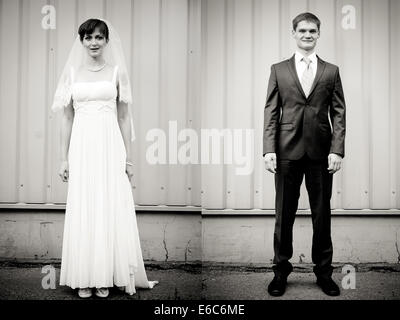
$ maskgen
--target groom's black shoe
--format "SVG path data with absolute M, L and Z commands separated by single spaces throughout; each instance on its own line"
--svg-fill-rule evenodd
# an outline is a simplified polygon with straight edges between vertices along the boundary
M 268 291 L 271 296 L 282 296 L 284 293 L 286 288 L 287 280 L 287 276 L 285 276 L 281 274 L 276 274 L 273 279 L 268 286 Z
M 337 284 L 333 281 L 331 277 L 317 277 L 317 285 L 321 288 L 324 293 L 330 296 L 339 296 L 340 294 L 340 290 Z

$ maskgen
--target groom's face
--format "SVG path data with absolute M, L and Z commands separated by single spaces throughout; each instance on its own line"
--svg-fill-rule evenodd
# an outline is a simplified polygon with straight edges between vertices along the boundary
M 317 39 L 320 37 L 320 33 L 318 27 L 315 23 L 307 21 L 303 21 L 299 22 L 296 29 L 292 31 L 293 36 L 296 41 L 297 45 L 297 47 L 306 51 L 312 51 L 315 47 L 317 43 Z

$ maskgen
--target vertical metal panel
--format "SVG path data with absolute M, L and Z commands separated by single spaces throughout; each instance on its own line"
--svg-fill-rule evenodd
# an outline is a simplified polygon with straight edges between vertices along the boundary
M 228 1 L 227 32 L 227 52 L 232 53 L 227 55 L 227 92 L 226 127 L 232 129 L 248 129 L 253 127 L 253 112 L 252 103 L 253 99 L 252 90 L 253 32 L 252 23 L 253 19 L 252 0 L 236 0 L 234 1 Z M 226 201 L 227 207 L 242 208 L 248 208 L 253 206 L 253 175 L 240 175 L 236 174 L 237 161 L 233 161 L 235 164 L 227 164 L 226 169 L 227 186 Z M 239 157 L 241 153 L 233 149 L 235 156 Z M 238 136 L 244 140 L 244 131 Z M 241 147 L 244 143 L 238 143 Z M 231 136 L 235 137 L 234 131 Z
M 162 180 L 165 195 L 164 202 L 170 205 L 178 205 L 186 202 L 186 194 L 187 186 L 186 181 L 187 169 L 184 165 L 179 165 L 178 153 L 179 141 L 178 143 L 179 132 L 183 129 L 187 127 L 187 111 L 186 107 L 187 99 L 187 78 L 188 48 L 188 9 L 186 0 L 164 0 L 162 3 L 162 39 L 161 62 L 162 66 L 161 87 L 161 98 L 163 107 L 161 111 L 162 119 L 160 123 L 160 127 L 165 128 L 165 132 L 168 132 L 168 153 L 167 153 L 170 165 L 163 167 Z M 175 125 L 177 130 L 175 133 Z
M 187 120 L 188 118 L 187 128 L 192 129 L 199 133 L 201 132 L 201 59 L 201 0 L 189 0 L 188 42 L 189 50 L 188 63 L 188 80 L 187 103 Z M 187 176 L 186 181 L 187 185 L 186 196 L 186 203 L 192 205 L 201 204 L 201 168 L 198 163 L 186 165 L 187 171 Z M 199 149 L 197 147 L 197 155 L 199 158 L 200 154 Z M 197 141 L 199 145 L 200 140 Z
M 136 167 L 134 187 L 136 191 L 136 199 L 141 199 L 141 204 L 162 204 L 160 196 L 159 173 L 161 169 L 159 166 L 150 165 L 146 160 L 146 144 L 144 139 L 146 132 L 151 129 L 159 127 L 159 107 L 161 106 L 160 93 L 160 61 L 159 57 L 160 53 L 160 13 L 161 3 L 157 0 L 151 1 L 134 1 L 133 22 L 133 63 L 134 67 L 133 76 L 133 88 L 135 97 L 134 112 L 135 127 L 136 135 L 143 138 L 135 140 L 134 147 L 135 162 L 139 165 Z
M 76 14 L 77 6 L 76 1 L 66 1 L 58 0 L 53 3 L 57 11 L 56 22 L 56 29 L 46 31 L 50 36 L 50 52 L 48 68 L 49 78 L 49 97 L 47 107 L 49 108 L 55 91 L 58 78 L 62 71 L 76 35 L 77 21 Z M 48 151 L 51 161 L 49 165 L 51 172 L 49 186 L 50 192 L 46 202 L 60 203 L 64 203 L 66 199 L 67 188 L 67 184 L 62 182 L 58 175 L 59 166 L 61 158 L 60 147 L 60 138 L 61 112 L 56 114 L 49 112 L 49 132 L 47 136 L 49 146 Z M 25 199 L 21 198 L 19 202 L 27 202 Z
M 0 201 L 5 201 L 16 202 L 18 198 L 19 181 L 17 173 L 18 171 L 18 138 L 17 134 L 19 125 L 19 113 L 18 109 L 20 93 L 20 87 L 19 58 L 21 54 L 21 43 L 19 35 L 20 33 L 20 6 L 18 1 L 8 0 L 0 1 L 0 40 L 0 71 L 0 144 L 1 148 L 0 155 Z M 7 38 L 7 41 L 2 40 Z
M 41 25 L 41 9 L 47 2 L 43 0 L 36 0 L 32 1 L 24 0 L 22 3 L 22 19 L 21 23 L 23 42 L 22 41 L 21 77 L 22 81 L 20 91 L 21 96 L 20 111 L 20 138 L 19 149 L 20 159 L 19 163 L 20 183 L 21 185 L 19 197 L 31 203 L 41 203 L 45 202 L 45 188 L 46 182 L 45 177 L 46 159 L 45 155 L 46 149 L 46 126 L 48 107 L 46 102 L 47 78 L 46 68 L 48 56 L 48 44 L 46 32 L 43 32 Z
M 400 73 L 400 63 L 399 59 L 400 55 L 400 43 L 399 39 L 400 23 L 399 17 L 400 9 L 400 2 L 396 0 L 391 0 L 389 3 L 390 19 L 389 17 L 390 25 L 390 100 L 391 104 L 390 109 L 390 129 L 391 127 L 390 138 L 391 164 L 390 168 L 391 176 L 390 175 L 391 183 L 391 208 L 400 208 L 400 129 L 400 93 L 399 95 L 400 81 L 399 77 Z
M 82 22 L 88 19 L 96 17 L 104 17 L 104 1 L 94 0 L 89 0 L 81 1 L 77 0 L 77 20 L 78 22 Z
M 220 208 L 224 203 L 226 208 L 238 209 L 249 208 L 274 208 L 274 191 L 273 176 L 264 170 L 261 145 L 263 114 L 270 65 L 290 57 L 295 49 L 295 43 L 291 36 L 291 22 L 294 16 L 305 11 L 314 12 L 322 21 L 321 35 L 316 52 L 323 59 L 339 66 L 347 104 L 347 127 L 346 154 L 342 170 L 334 176 L 332 207 L 348 209 L 380 209 L 399 208 L 400 201 L 397 195 L 400 187 L 399 166 L 400 160 L 399 83 L 397 75 L 399 71 L 399 23 L 397 17 L 400 12 L 400 7 L 397 1 L 330 0 L 238 1 L 231 2 L 204 0 L 203 5 L 203 40 L 207 47 L 203 61 L 203 69 L 208 74 L 203 79 L 203 127 L 217 127 L 223 122 L 228 129 L 239 125 L 245 129 L 250 123 L 255 130 L 254 172 L 252 177 L 241 181 L 229 167 L 217 166 L 202 169 L 202 185 L 204 193 L 212 196 L 203 197 L 202 205 L 206 208 Z M 344 29 L 341 20 L 347 12 L 341 12 L 345 4 L 355 7 L 356 29 Z M 303 184 L 299 208 L 309 208 L 308 198 Z M 226 185 L 229 189 L 238 190 L 231 198 L 221 187 Z M 252 20 L 251 35 L 248 34 L 250 15 Z M 228 49 L 224 51 L 221 44 L 226 41 Z M 249 102 L 249 89 L 252 96 L 253 103 Z M 209 7 L 218 8 L 220 11 L 210 11 Z M 226 60 L 226 68 L 215 68 L 222 65 Z M 228 101 L 227 107 L 222 101 Z M 242 108 L 236 107 L 240 103 Z
M 1 153 L 0 160 L 1 173 L 0 202 L 51 203 L 62 203 L 66 200 L 67 185 L 61 182 L 58 176 L 60 156 L 60 126 L 61 114 L 54 114 L 49 111 L 56 85 L 80 24 L 88 18 L 98 17 L 108 19 L 119 32 L 131 74 L 134 100 L 136 139 L 132 146 L 136 165 L 133 183 L 136 203 L 154 205 L 158 204 L 191 205 L 200 205 L 200 196 L 192 194 L 200 190 L 200 171 L 196 176 L 194 166 L 174 165 L 149 165 L 146 159 L 146 152 L 151 142 L 146 140 L 147 131 L 154 128 L 168 129 L 168 120 L 178 120 L 178 129 L 188 127 L 192 116 L 199 116 L 198 97 L 199 74 L 200 58 L 200 0 L 124 0 L 120 1 L 102 0 L 78 0 L 74 1 L 52 0 L 22 0 L 18 1 L 0 0 L 1 15 L 0 52 L 1 77 L 0 90 Z M 48 3 L 56 8 L 56 30 L 44 30 L 41 24 L 44 14 L 40 11 Z M 200 118 L 190 124 L 195 128 L 199 128 Z M 195 54 L 189 57 L 189 45 Z
M 267 87 L 270 70 L 264 61 L 279 61 L 281 54 L 280 45 L 275 45 L 271 46 L 270 43 L 280 44 L 280 28 L 276 28 L 280 22 L 279 15 L 275 14 L 280 11 L 280 0 L 271 1 L 255 0 L 253 9 L 254 15 L 253 55 L 254 59 L 253 64 L 253 106 L 253 121 L 255 133 L 254 140 L 255 155 L 254 168 L 254 208 L 264 208 L 274 201 L 274 182 L 269 175 L 265 175 L 265 166 L 262 161 L 258 161 L 258 157 L 262 156 L 263 138 L 259 133 L 263 131 L 263 122 L 259 120 L 264 118 L 264 110 L 261 106 L 265 105 L 265 92 Z M 258 39 L 268 39 L 268 41 L 258 41 Z
M 201 125 L 202 129 L 206 129 L 213 128 L 218 130 L 224 128 L 225 110 L 226 106 L 225 95 L 226 70 L 225 59 L 226 54 L 225 11 L 226 1 L 202 1 L 202 92 L 201 99 L 202 121 Z M 206 204 L 213 208 L 225 208 L 225 177 L 223 164 L 208 164 L 203 160 L 201 165 L 202 205 Z M 210 152 L 204 148 L 202 143 L 201 154 L 207 156 Z M 222 157 L 222 151 L 218 154 Z M 206 137 L 201 141 L 205 142 Z
M 364 99 L 364 87 L 363 82 L 366 76 L 364 65 L 363 34 L 362 21 L 363 1 L 359 0 L 350 1 L 342 0 L 337 2 L 337 44 L 337 57 L 341 64 L 341 76 L 347 105 L 346 118 L 347 122 L 346 135 L 346 156 L 343 166 L 342 172 L 343 178 L 343 207 L 350 209 L 365 208 L 369 208 L 369 178 L 370 174 L 369 165 L 369 117 L 368 106 Z M 356 28 L 347 30 L 345 32 L 341 31 L 341 20 L 342 14 L 340 8 L 346 5 L 351 5 L 355 8 L 357 13 Z
M 388 1 L 382 1 L 378 2 L 371 0 L 365 1 L 366 10 L 370 15 L 370 20 L 365 15 L 364 25 L 366 29 L 366 34 L 370 36 L 365 42 L 365 49 L 368 53 L 366 62 L 370 69 L 369 79 L 371 104 L 370 114 L 371 118 L 370 125 L 370 131 L 371 177 L 371 191 L 370 206 L 373 208 L 384 208 L 390 205 L 390 183 L 389 148 L 390 134 L 389 124 L 390 120 L 389 115 L 389 46 Z

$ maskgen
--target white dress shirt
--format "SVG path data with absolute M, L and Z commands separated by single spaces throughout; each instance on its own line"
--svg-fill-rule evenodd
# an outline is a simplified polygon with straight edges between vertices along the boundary
M 303 60 L 302 62 L 303 57 L 304 57 L 300 52 L 296 51 L 295 56 L 295 62 L 297 74 L 300 82 L 301 84 L 302 76 L 303 74 L 306 69 L 307 65 Z M 315 77 L 317 70 L 318 60 L 315 52 L 308 56 L 308 57 L 311 61 L 310 66 L 312 69 L 313 75 L 313 79 L 315 79 Z

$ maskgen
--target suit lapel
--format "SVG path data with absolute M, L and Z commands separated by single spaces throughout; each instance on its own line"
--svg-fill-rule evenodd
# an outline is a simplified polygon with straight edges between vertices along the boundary
M 325 67 L 325 62 L 322 60 L 317 56 L 318 61 L 318 65 L 316 75 L 314 79 L 313 84 L 310 90 L 309 97 L 311 96 L 316 86 L 324 71 Z
M 295 55 L 293 55 L 291 59 L 288 60 L 288 68 L 301 94 L 306 98 L 306 96 L 302 88 L 300 81 L 298 77 L 296 68 L 295 63 Z
M 303 96 L 305 98 L 307 98 L 304 92 L 300 81 L 298 77 L 296 68 L 295 63 L 295 55 L 293 55 L 291 59 L 288 60 L 288 68 L 300 92 Z M 317 56 L 318 60 L 318 64 L 316 76 L 315 76 L 308 98 L 310 97 L 323 73 L 325 68 L 325 62 L 322 60 Z

